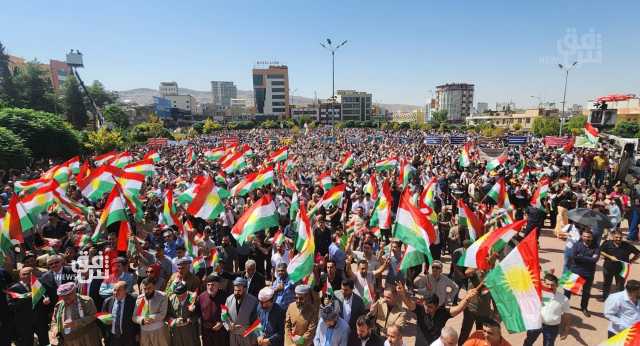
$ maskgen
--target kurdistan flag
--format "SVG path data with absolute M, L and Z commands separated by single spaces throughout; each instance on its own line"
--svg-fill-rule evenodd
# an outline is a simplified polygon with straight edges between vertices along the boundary
M 81 191 L 82 195 L 93 202 L 97 202 L 104 194 L 110 192 L 115 185 L 117 177 L 121 176 L 123 172 L 122 170 L 116 167 L 108 165 L 104 165 L 94 170 L 86 177 L 78 182 L 78 187 Z
M 117 155 L 116 151 L 112 151 L 95 157 L 94 158 L 94 162 L 97 168 L 103 165 L 104 165 L 114 159 Z
M 24 243 L 24 238 L 23 234 L 34 226 L 34 225 L 26 210 L 16 195 L 12 195 L 4 217 L 0 221 L 0 242 L 2 245 L 0 246 L 3 250 L 7 250 L 6 248 L 11 246 L 8 244 L 15 242 Z
M 232 235 L 240 245 L 244 244 L 248 236 L 260 231 L 279 226 L 278 215 L 276 211 L 276 206 L 270 194 L 266 194 L 252 205 L 249 209 L 245 210 L 243 214 L 231 230 Z
M 259 335 L 263 332 L 263 328 L 259 319 L 257 319 L 243 332 L 242 337 L 245 338 L 252 334 Z
M 507 161 L 508 157 L 507 155 L 503 153 L 504 154 L 500 154 L 497 158 L 493 159 L 487 163 L 486 168 L 488 171 L 492 171 L 498 167 L 502 165 Z
M 304 204 L 301 203 L 299 215 L 300 213 L 299 221 L 296 226 L 299 228 L 298 233 L 303 232 L 305 233 L 305 241 L 300 252 L 293 257 L 289 263 L 287 270 L 290 280 L 295 283 L 310 275 L 312 271 L 314 263 L 315 247 L 314 238 L 309 219 L 306 212 L 306 208 Z
M 497 206 L 504 209 L 510 209 L 511 207 L 508 195 L 504 178 L 500 177 L 487 194 L 486 196 L 490 198 L 495 201 Z
M 636 346 L 640 345 L 640 321 L 638 321 L 629 327 L 623 330 L 619 333 L 615 335 L 603 342 L 597 346 Z
M 416 169 L 409 162 L 404 159 L 401 160 L 401 161 L 399 173 L 397 178 L 397 184 L 403 188 L 405 188 L 408 184 L 411 178 L 415 173 Z
M 486 270 L 490 269 L 489 259 L 493 254 L 501 251 L 506 245 L 518 232 L 526 223 L 526 220 L 521 220 L 486 233 L 483 235 L 470 246 L 459 259 L 458 265 L 469 268 L 478 268 L 482 270 Z
M 35 308 L 38 303 L 44 296 L 46 292 L 45 288 L 42 285 L 38 279 L 35 275 L 31 274 L 31 290 L 32 304 L 32 308 L 35 309 Z
M 377 181 L 375 173 L 376 172 L 372 172 L 369 177 L 369 180 L 365 185 L 363 189 L 364 193 L 368 193 L 371 197 L 371 198 L 376 199 L 378 198 L 378 190 Z
M 390 157 L 390 158 L 377 161 L 375 164 L 375 170 L 379 172 L 394 169 L 398 166 L 398 161 L 397 157 Z
M 49 183 L 41 187 L 35 191 L 21 198 L 21 202 L 25 209 L 34 220 L 37 220 L 40 216 L 41 213 L 46 212 L 49 207 L 53 204 L 55 200 L 54 191 L 60 185 L 54 180 L 50 180 Z
M 14 184 L 14 192 L 18 194 L 27 194 L 37 190 L 41 187 L 50 182 L 50 179 L 39 178 L 35 179 L 26 181 L 16 181 Z
M 458 200 L 459 221 L 459 225 L 466 225 L 471 240 L 474 241 L 484 233 L 484 225 L 473 211 L 466 205 L 462 199 Z
M 173 190 L 168 189 L 166 193 L 165 198 L 163 204 L 163 209 L 160 220 L 160 224 L 168 226 L 179 225 L 180 221 L 178 220 L 176 208 L 173 201 Z
M 112 224 L 119 221 L 127 221 L 127 217 L 126 210 L 127 204 L 124 198 L 121 194 L 119 189 L 116 185 L 112 190 L 108 198 L 104 208 L 101 213 L 98 222 L 98 224 L 91 238 L 94 243 L 101 240 L 102 234 L 106 232 L 106 228 Z
M 411 245 L 426 255 L 429 263 L 433 262 L 429 246 L 436 240 L 436 234 L 432 225 L 420 211 L 411 202 L 411 193 L 409 189 L 405 189 L 401 197 L 396 216 L 394 228 L 394 235 L 406 244 Z
M 518 333 L 542 328 L 541 311 L 541 296 L 540 269 L 536 230 L 534 229 L 527 237 L 488 273 L 485 279 L 485 284 L 489 290 L 507 330 L 511 333 Z
M 530 204 L 538 208 L 543 208 L 542 199 L 546 198 L 548 195 L 550 182 L 549 178 L 545 176 L 538 182 L 538 186 L 535 192 L 530 201 Z
M 142 175 L 146 176 L 150 176 L 155 174 L 155 167 L 154 162 L 152 158 L 147 158 L 127 165 L 123 168 L 124 172 L 144 174 Z
M 279 161 L 283 161 L 287 160 L 288 156 L 288 147 L 284 147 L 280 148 L 271 154 L 267 160 L 268 163 L 274 163 Z
M 341 160 L 341 168 L 342 170 L 346 170 L 352 167 L 354 163 L 353 153 L 349 151 L 347 152 L 346 152 Z
M 398 270 L 406 273 L 407 270 L 412 267 L 423 264 L 425 261 L 425 257 L 422 252 L 419 251 L 410 245 L 406 245 L 406 248 L 401 260 Z
M 191 201 L 187 208 L 187 212 L 193 216 L 202 218 L 206 220 L 214 220 L 223 212 L 224 208 L 222 204 L 221 199 L 215 187 L 213 180 L 210 176 L 204 176 L 196 179 L 198 183 L 194 187 L 192 200 Z
M 328 191 L 333 185 L 333 184 L 331 172 L 330 170 L 322 173 L 318 176 L 317 181 L 318 179 L 318 184 L 322 187 L 324 191 Z
M 469 167 L 471 163 L 470 154 L 470 150 L 471 144 L 472 143 L 469 142 L 465 143 L 460 153 L 458 163 L 460 167 Z
M 376 227 L 380 229 L 391 229 L 392 223 L 392 212 L 391 208 L 393 199 L 392 198 L 389 182 L 385 179 L 383 183 L 382 192 L 376 201 L 373 213 L 370 220 L 369 227 Z
M 584 128 L 585 136 L 590 143 L 594 145 L 598 143 L 599 131 L 590 124 L 592 123 L 586 122 Z

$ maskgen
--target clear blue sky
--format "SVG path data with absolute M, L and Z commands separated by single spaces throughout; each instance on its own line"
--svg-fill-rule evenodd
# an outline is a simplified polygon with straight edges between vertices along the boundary
M 404 1 L 400 0 L 284 1 L 216 1 L 66 1 L 30 0 L 13 1 L 0 12 L 0 39 L 11 54 L 47 62 L 49 58 L 63 59 L 69 49 L 76 48 L 84 53 L 86 67 L 81 73 L 87 81 L 98 79 L 110 89 L 121 90 L 142 87 L 157 88 L 159 82 L 175 80 L 182 87 L 208 91 L 210 80 L 232 80 L 242 89 L 251 90 L 251 68 L 256 60 L 276 60 L 289 64 L 291 89 L 297 89 L 296 95 L 326 97 L 331 95 L 330 55 L 318 44 L 328 36 L 335 41 L 350 40 L 336 55 L 336 88 L 364 90 L 373 93 L 375 102 L 423 105 L 435 85 L 447 82 L 470 82 L 476 85 L 475 102 L 501 102 L 512 100 L 522 107 L 538 102 L 531 95 L 547 100 L 562 101 L 563 75 L 555 63 L 561 56 L 556 44 L 574 27 L 579 39 L 591 29 L 602 38 L 602 48 L 589 49 L 603 54 L 597 62 L 581 64 L 570 73 L 567 104 L 582 103 L 597 96 L 615 92 L 640 93 L 639 1 L 560 1 Z

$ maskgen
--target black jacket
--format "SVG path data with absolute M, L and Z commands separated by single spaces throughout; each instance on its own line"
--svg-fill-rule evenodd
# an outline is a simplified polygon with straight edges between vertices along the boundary
M 352 332 L 355 333 L 356 327 L 356 322 L 359 317 L 367 312 L 363 303 L 362 298 L 354 293 L 356 292 L 352 293 L 351 313 L 350 318 L 347 322 Z M 335 291 L 335 296 L 338 301 L 340 305 L 340 317 L 344 319 L 344 298 L 342 290 Z
M 261 289 L 265 287 L 265 279 L 263 275 L 256 271 L 253 276 L 249 285 L 247 288 L 247 292 L 255 297 L 258 297 L 258 294 Z M 246 279 L 246 272 L 241 272 L 236 276 L 241 277 Z
M 122 338 L 126 343 L 128 345 L 136 345 L 135 337 L 139 332 L 139 326 L 133 322 L 132 318 L 134 314 L 135 305 L 136 299 L 129 294 L 127 294 L 124 301 L 124 305 L 122 314 Z M 102 306 L 101 312 L 112 313 L 113 305 L 115 301 L 114 297 L 112 296 L 105 300 Z M 112 337 L 112 325 L 106 326 L 108 338 Z M 114 315 L 112 323 L 116 323 Z
M 384 344 L 384 339 L 372 331 L 370 336 L 368 340 L 365 345 L 366 346 L 383 346 Z M 360 340 L 355 332 L 352 332 L 349 339 L 348 346 L 362 346 L 361 340 Z
M 46 291 L 45 296 L 50 298 L 51 303 L 46 308 L 49 312 L 53 312 L 53 309 L 58 299 L 57 291 L 58 285 L 56 282 L 53 272 L 49 270 L 42 275 L 39 279 L 40 282 Z M 76 275 L 69 266 L 64 266 L 62 270 L 61 284 L 75 281 Z M 42 300 L 41 300 L 39 304 L 42 304 Z

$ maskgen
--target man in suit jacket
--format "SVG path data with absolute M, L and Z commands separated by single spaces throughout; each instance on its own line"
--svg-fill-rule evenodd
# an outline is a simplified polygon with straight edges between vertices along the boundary
M 244 332 L 257 318 L 257 300 L 254 296 L 247 293 L 247 280 L 243 278 L 236 278 L 233 283 L 234 293 L 227 298 L 226 303 L 229 314 L 229 319 L 224 322 L 224 327 L 230 332 L 230 346 L 251 346 L 256 344 L 256 337 L 253 333 L 245 338 L 241 337 Z
M 406 312 L 401 303 L 395 296 L 395 291 L 392 287 L 384 289 L 383 296 L 371 306 L 371 313 L 375 316 L 376 326 L 380 335 L 386 337 L 387 326 L 397 325 L 399 328 L 403 328 L 405 324 L 405 316 Z
M 133 316 L 136 302 L 134 297 L 127 293 L 127 283 L 124 281 L 118 281 L 113 286 L 113 295 L 105 300 L 102 307 L 102 312 L 109 313 L 113 316 L 112 324 L 107 326 L 107 341 L 106 345 L 111 346 L 134 346 L 139 333 L 139 327 L 133 321 L 131 317 Z
M 30 282 L 32 271 L 32 267 L 23 267 L 19 273 L 19 281 L 8 288 L 9 293 L 7 295 L 9 299 L 8 304 L 9 308 L 7 312 L 12 314 L 14 320 L 16 343 L 17 346 L 32 346 L 34 342 L 34 332 L 36 328 L 35 318 L 38 310 L 42 311 L 41 304 L 36 305 L 36 311 L 32 307 L 32 298 L 29 296 L 23 298 L 17 295 L 31 293 Z M 47 329 L 38 333 L 39 339 L 41 336 L 48 338 Z
M 340 305 L 340 317 L 347 322 L 352 332 L 355 333 L 357 319 L 362 315 L 366 313 L 364 302 L 362 300 L 359 296 L 353 293 L 355 284 L 352 278 L 347 278 L 342 281 L 341 290 L 335 292 L 335 296 Z
M 255 260 L 250 259 L 245 262 L 245 271 L 240 273 L 238 276 L 245 278 L 247 281 L 247 292 L 257 298 L 259 292 L 265 285 L 265 279 L 263 275 L 256 271 L 257 266 Z
M 45 289 L 45 295 L 39 304 L 42 304 L 42 313 L 36 315 L 37 331 L 45 330 L 49 331 L 49 324 L 51 320 L 55 304 L 58 302 L 57 288 L 62 284 L 75 281 L 76 276 L 69 266 L 64 266 L 63 257 L 60 255 L 52 255 L 47 258 L 47 265 L 49 270 L 46 272 L 38 279 Z M 40 336 L 40 331 L 36 333 Z M 44 341 L 48 341 L 47 337 Z
M 357 319 L 356 324 L 356 330 L 354 334 L 352 331 L 349 341 L 348 346 L 384 346 L 384 339 L 374 332 L 374 325 L 372 319 L 367 315 L 362 315 Z
M 265 287 L 260 290 L 258 297 L 259 303 L 257 312 L 263 328 L 262 334 L 257 339 L 259 346 L 267 343 L 271 346 L 283 346 L 284 342 L 284 328 L 285 312 L 279 305 L 274 303 L 274 290 L 270 287 Z

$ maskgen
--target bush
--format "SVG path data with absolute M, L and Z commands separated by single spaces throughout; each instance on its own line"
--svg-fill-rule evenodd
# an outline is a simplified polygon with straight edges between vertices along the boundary
M 28 148 L 35 159 L 63 158 L 67 158 L 79 154 L 81 148 L 80 133 L 72 128 L 70 124 L 65 121 L 58 115 L 50 113 L 28 109 L 12 108 L 5 108 L 0 111 L 0 126 L 7 128 L 24 141 L 24 145 Z
M 206 119 L 203 124 L 202 129 L 202 133 L 206 134 L 210 134 L 216 131 L 218 131 L 223 129 L 222 125 L 216 122 L 211 119 Z
M 164 123 L 157 118 L 153 117 L 148 122 L 144 122 L 137 125 L 132 128 L 131 133 L 131 137 L 137 142 L 146 142 L 150 138 L 166 138 L 171 139 L 173 138 L 170 131 L 164 127 Z
M 624 121 L 617 123 L 612 132 L 614 135 L 626 138 L 630 138 L 639 137 L 640 133 L 640 123 L 629 121 Z
M 0 169 L 20 168 L 24 168 L 31 159 L 31 151 L 24 145 L 24 141 L 10 130 L 0 126 Z
M 200 121 L 201 122 L 194 123 L 192 127 L 198 134 L 203 134 L 204 122 Z
M 584 126 L 586 122 L 586 117 L 583 115 L 577 115 L 572 117 L 565 123 L 563 132 L 565 132 L 570 133 L 568 132 L 580 134 L 584 131 L 583 130 Z
M 535 135 L 540 137 L 552 135 L 558 135 L 560 128 L 560 121 L 558 117 L 538 117 L 534 119 L 532 126 L 532 131 Z
M 109 130 L 105 127 L 103 127 L 96 132 L 92 131 L 87 133 L 87 137 L 86 146 L 88 150 L 96 153 L 97 154 L 101 154 L 109 152 L 109 151 L 122 149 L 124 146 L 124 141 L 121 132 L 117 130 Z
M 129 117 L 123 109 L 116 105 L 109 105 L 104 109 L 103 114 L 105 119 L 116 127 L 122 129 L 127 129 L 130 125 L 129 121 Z

